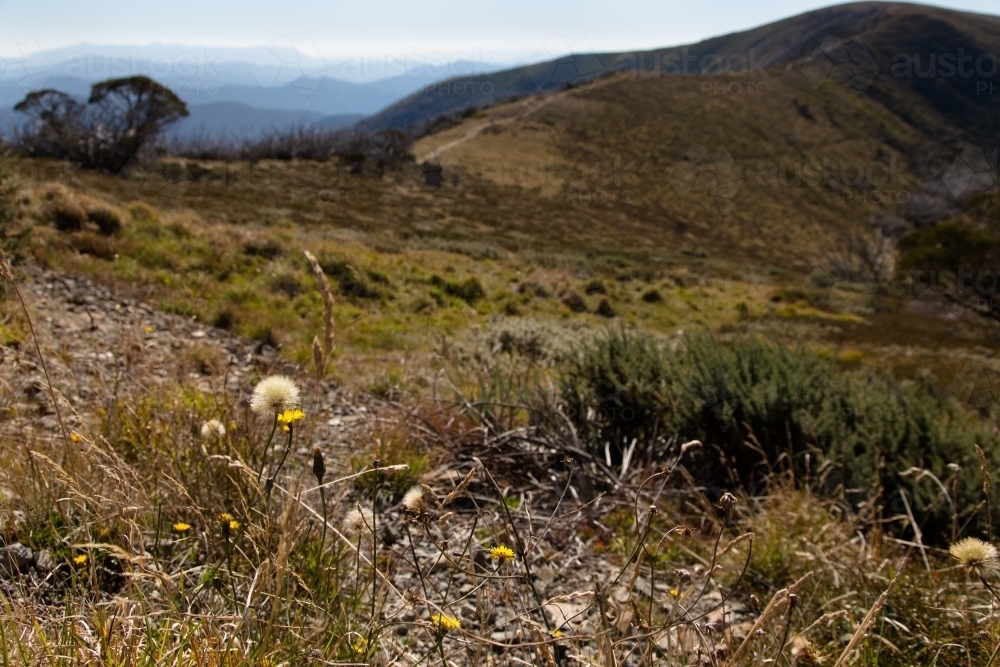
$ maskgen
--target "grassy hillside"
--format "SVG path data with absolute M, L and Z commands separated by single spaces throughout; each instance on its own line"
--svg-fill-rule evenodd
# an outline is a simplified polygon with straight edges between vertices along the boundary
M 324 161 L 222 161 L 141 154 L 122 174 L 104 174 L 49 160 L 12 156 L 0 184 L 0 273 L 0 661 L 9 665 L 626 665 L 990 665 L 1000 656 L 1000 630 L 995 611 L 1000 556 L 986 543 L 957 543 L 996 534 L 1000 345 L 995 151 L 966 142 L 994 131 L 993 102 L 970 95 L 965 81 L 885 80 L 858 57 L 852 79 L 812 81 L 806 67 L 822 34 L 862 34 L 875 56 L 917 46 L 905 35 L 944 35 L 933 48 L 992 44 L 995 20 L 911 6 L 862 4 L 837 7 L 707 43 L 703 51 L 773 49 L 764 78 L 614 73 L 438 120 L 399 164 L 352 155 Z
M 1000 51 L 1000 21 L 994 16 L 966 13 L 913 4 L 864 2 L 829 7 L 742 32 L 709 39 L 696 44 L 638 52 L 597 54 L 569 52 L 569 45 L 551 44 L 553 60 L 495 73 L 461 77 L 427 87 L 358 124 L 365 129 L 402 128 L 424 124 L 441 115 L 592 83 L 603 77 L 615 75 L 690 77 L 704 74 L 721 83 L 736 81 L 756 84 L 773 71 L 795 71 L 798 84 L 817 86 L 829 80 L 848 82 L 853 89 L 873 96 L 930 135 L 939 132 L 941 119 L 954 126 L 954 135 L 975 143 L 995 140 L 1000 99 L 995 92 L 1000 81 L 995 55 Z M 830 60 L 841 64 L 836 70 Z

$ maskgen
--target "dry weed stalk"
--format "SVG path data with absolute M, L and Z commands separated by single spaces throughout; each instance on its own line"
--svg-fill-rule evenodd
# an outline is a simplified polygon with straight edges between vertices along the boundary
M 323 299 L 324 305 L 323 319 L 324 329 L 322 342 L 314 337 L 313 346 L 313 352 L 318 377 L 323 377 L 334 348 L 334 322 L 333 318 L 334 298 L 333 293 L 325 273 L 315 256 L 309 250 L 303 250 L 304 254 L 309 263 L 316 280 Z
M 853 634 L 844 650 L 835 662 L 832 667 L 840 667 L 848 662 L 858 645 L 865 636 L 881 611 L 907 563 L 908 559 L 904 558 L 886 589 L 879 597 L 868 612 Z
M 63 454 L 63 462 L 66 462 L 70 449 L 70 437 L 63 420 L 58 398 L 49 373 L 48 368 L 37 337 L 31 317 L 21 291 L 13 274 L 9 260 L 2 247 L 0 247 L 0 277 L 8 282 L 14 290 L 29 328 L 30 333 L 46 382 L 46 386 L 49 392 L 63 438 L 65 448 Z

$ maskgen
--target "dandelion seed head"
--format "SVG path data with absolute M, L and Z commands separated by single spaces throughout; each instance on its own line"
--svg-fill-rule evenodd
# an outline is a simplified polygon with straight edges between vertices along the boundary
M 201 427 L 201 437 L 206 440 L 209 440 L 216 437 L 224 437 L 226 434 L 226 427 L 217 419 L 212 419 L 203 423 Z
M 347 513 L 344 520 L 344 524 L 347 529 L 352 532 L 371 531 L 374 524 L 374 518 L 370 510 L 360 508 L 356 508 Z
M 261 380 L 256 386 L 250 399 L 251 409 L 259 415 L 275 415 L 298 407 L 300 400 L 300 390 L 293 380 L 284 375 L 274 375 Z
M 994 570 L 1000 568 L 1000 555 L 994 546 L 982 540 L 970 537 L 959 541 L 950 546 L 949 551 L 954 558 L 958 560 L 960 564 L 971 569 L 982 570 Z
M 407 511 L 417 514 L 426 514 L 426 503 L 424 499 L 424 492 L 421 486 L 413 486 L 403 495 L 402 504 Z

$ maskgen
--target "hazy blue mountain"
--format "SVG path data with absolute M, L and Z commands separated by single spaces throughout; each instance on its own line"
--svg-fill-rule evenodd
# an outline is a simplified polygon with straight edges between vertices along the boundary
M 169 128 L 166 135 L 183 138 L 211 137 L 238 140 L 248 138 L 255 138 L 274 130 L 280 131 L 302 126 L 318 127 L 325 129 L 338 129 L 352 125 L 364 117 L 360 114 L 328 115 L 316 112 L 273 109 L 260 109 L 236 102 L 217 102 L 213 103 L 189 105 L 190 115 Z M 8 134 L 13 125 L 24 121 L 24 116 L 13 111 L 12 107 L 0 107 L 0 135 Z
M 13 106 L 32 90 L 54 88 L 85 99 L 93 82 L 132 75 L 147 75 L 168 87 L 190 104 L 239 103 L 262 109 L 313 112 L 323 115 L 371 114 L 441 79 L 487 71 L 492 69 L 481 63 L 464 60 L 435 64 L 389 58 L 372 62 L 348 59 L 325 61 L 310 53 L 308 45 L 271 44 L 265 47 L 239 48 L 193 47 L 157 44 L 141 47 L 125 45 L 109 46 L 82 44 L 31 55 L 8 69 L 0 79 L 0 106 Z
M 189 117 L 182 120 L 168 130 L 171 135 L 192 138 L 202 136 L 214 136 L 218 138 L 250 138 L 259 136 L 273 130 L 285 130 L 300 126 L 320 126 L 326 129 L 335 129 L 348 126 L 360 120 L 363 116 L 359 114 L 327 115 L 315 112 L 255 108 L 238 102 L 217 102 L 208 104 L 189 104 Z

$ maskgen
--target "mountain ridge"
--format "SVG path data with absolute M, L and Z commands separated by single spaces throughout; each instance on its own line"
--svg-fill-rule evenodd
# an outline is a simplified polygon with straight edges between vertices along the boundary
M 683 75 L 740 80 L 755 76 L 767 76 L 769 70 L 798 65 L 803 66 L 812 61 L 829 38 L 837 39 L 845 46 L 859 40 L 878 69 L 874 79 L 899 79 L 891 75 L 894 56 L 922 56 L 922 43 L 954 50 L 957 44 L 968 44 L 978 54 L 1000 54 L 1000 17 L 905 3 L 860 2 L 838 5 L 808 12 L 744 31 L 710 38 L 694 44 L 643 51 L 611 53 L 573 54 L 548 61 L 487 74 L 455 77 L 422 89 L 361 121 L 357 127 L 369 131 L 427 125 L 435 118 L 538 94 L 549 93 L 590 83 L 599 78 L 615 74 L 648 75 Z M 874 87 L 882 102 L 892 104 L 897 112 L 906 104 L 893 101 L 900 86 L 907 93 L 916 93 L 919 102 L 941 111 L 941 97 L 950 92 L 1000 115 L 1000 94 L 993 94 L 985 101 L 954 81 L 939 83 L 934 90 L 913 83 L 909 85 Z M 966 138 L 977 141 L 989 137 L 998 127 L 995 122 L 970 122 Z M 976 84 L 997 85 L 1000 81 L 995 71 L 989 76 L 977 78 Z M 957 112 L 963 119 L 974 111 L 966 104 Z M 722 71 L 706 71 L 706 65 L 713 66 L 722 63 Z

